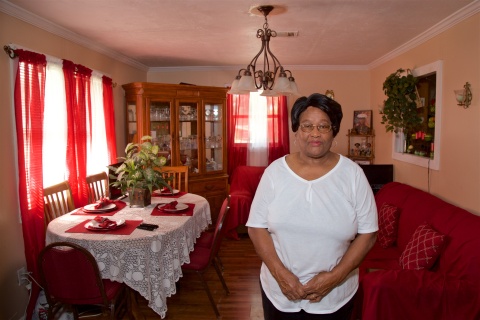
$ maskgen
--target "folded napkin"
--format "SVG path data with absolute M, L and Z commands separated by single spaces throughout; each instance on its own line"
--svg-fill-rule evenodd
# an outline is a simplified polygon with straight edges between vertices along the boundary
M 108 205 L 109 204 L 114 203 L 114 201 L 109 199 L 105 197 L 102 197 L 101 199 L 97 201 L 97 204 L 93 207 L 96 209 L 100 209 Z
M 176 209 L 176 205 L 179 203 L 177 201 L 173 201 L 169 203 L 168 203 L 163 206 L 162 205 L 162 209 Z
M 97 225 L 101 228 L 108 229 L 114 229 L 117 227 L 117 223 L 116 222 L 111 220 L 108 218 L 100 216 L 97 216 L 93 219 L 99 224 Z

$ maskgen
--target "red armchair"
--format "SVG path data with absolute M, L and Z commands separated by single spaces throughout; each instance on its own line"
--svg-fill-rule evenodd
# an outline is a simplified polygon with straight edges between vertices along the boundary
M 231 198 L 230 203 L 230 211 L 225 223 L 225 227 L 228 237 L 238 239 L 238 235 L 236 229 L 238 226 L 243 225 L 247 222 L 252 201 L 261 178 L 266 167 L 246 166 L 239 166 L 234 171 L 232 175 L 230 189 L 230 194 Z

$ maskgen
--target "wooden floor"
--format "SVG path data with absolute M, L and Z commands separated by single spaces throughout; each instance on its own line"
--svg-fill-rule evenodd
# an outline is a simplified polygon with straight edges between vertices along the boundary
M 257 256 L 249 238 L 245 235 L 239 240 L 224 239 L 220 251 L 220 256 L 224 266 L 224 277 L 231 294 L 226 295 L 213 267 L 206 273 L 206 279 L 223 320 L 263 320 L 263 313 L 261 303 L 261 297 L 259 285 L 259 274 L 261 262 Z M 177 283 L 177 293 L 166 300 L 168 311 L 165 320 L 211 320 L 216 318 L 212 307 L 197 275 L 193 273 L 186 273 Z M 136 299 L 132 299 L 132 310 L 136 319 L 160 319 L 159 315 L 149 308 L 145 299 L 137 294 Z

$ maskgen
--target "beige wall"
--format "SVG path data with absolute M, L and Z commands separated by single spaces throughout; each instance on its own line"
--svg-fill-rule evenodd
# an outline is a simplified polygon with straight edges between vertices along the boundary
M 427 191 L 430 178 L 430 191 L 440 197 L 480 215 L 480 135 L 478 129 L 480 125 L 480 13 L 472 17 L 425 43 L 371 70 L 292 70 L 302 94 L 306 95 L 316 92 L 324 93 L 328 89 L 334 89 L 337 101 L 343 106 L 344 116 L 340 132 L 337 137 L 338 144 L 334 150 L 346 155 L 347 147 L 346 131 L 352 127 L 354 110 L 372 109 L 374 117 L 373 127 L 376 132 L 376 163 L 393 163 L 395 167 L 395 180 L 407 183 Z M 384 98 L 382 84 L 386 76 L 399 68 L 415 68 L 440 59 L 444 61 L 443 116 L 441 167 L 439 171 L 428 171 L 424 168 L 391 160 L 391 133 L 386 133 L 378 113 Z M 120 155 L 125 144 L 123 92 L 121 84 L 137 81 L 144 81 L 174 83 L 184 82 L 202 85 L 223 86 L 232 81 L 237 70 L 215 71 L 147 72 L 130 66 L 32 26 L 0 12 L 0 44 L 14 43 L 42 53 L 71 60 L 109 75 L 118 85 L 114 90 L 116 118 L 117 147 Z M 9 72 L 11 60 L 4 54 L 0 54 L 0 137 L 0 148 L 2 154 L 0 162 L 2 180 L 0 196 L 1 207 L 0 216 L 0 300 L 8 304 L 7 309 L 0 304 L 0 318 L 19 318 L 27 299 L 26 291 L 16 285 L 16 269 L 25 264 L 22 230 L 18 218 L 17 193 L 15 167 L 14 117 L 12 107 L 11 84 Z M 453 90 L 461 88 L 466 81 L 472 84 L 473 102 L 468 110 L 455 105 Z M 291 150 L 295 151 L 293 144 L 294 137 L 291 133 Z M 295 99 L 289 98 L 288 104 L 290 109 Z
M 23 314 L 26 302 L 28 298 L 26 290 L 17 285 L 16 269 L 25 265 L 25 258 L 22 232 L 19 220 L 17 189 L 17 177 L 15 172 L 16 162 L 15 153 L 14 116 L 12 104 L 12 85 L 10 76 L 11 60 L 3 51 L 0 55 L 0 148 L 1 152 L 0 163 L 2 181 L 0 189 L 0 249 L 0 310 L 0 319 L 19 319 Z M 119 85 L 113 89 L 115 106 L 117 142 L 119 153 L 122 153 L 125 143 L 124 123 L 125 119 L 124 108 L 124 94 L 120 84 L 136 81 L 146 81 L 146 72 L 130 66 L 37 28 L 0 12 L 0 41 L 2 45 L 13 43 L 30 49 L 34 51 L 69 60 L 81 64 L 110 76 Z

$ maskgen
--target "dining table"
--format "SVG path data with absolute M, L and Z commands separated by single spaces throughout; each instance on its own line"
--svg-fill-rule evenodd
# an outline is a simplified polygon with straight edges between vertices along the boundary
M 97 211 L 89 206 L 94 212 L 87 210 L 87 206 L 70 212 L 51 221 L 48 225 L 46 232 L 46 244 L 63 241 L 75 243 L 89 250 L 95 258 L 99 267 L 102 278 L 124 283 L 129 287 L 139 293 L 148 301 L 148 305 L 163 319 L 167 311 L 167 298 L 176 293 L 176 283 L 182 275 L 181 265 L 190 262 L 189 255 L 194 248 L 195 241 L 200 235 L 212 223 L 209 203 L 205 198 L 191 193 L 179 192 L 175 195 L 153 195 L 151 204 L 145 207 L 130 207 L 127 199 L 114 201 L 109 207 L 114 207 L 113 210 Z M 115 228 L 92 228 L 92 222 L 103 220 L 109 222 L 114 222 Z M 149 228 L 139 229 L 146 224 L 159 226 L 154 229 Z M 180 210 L 164 210 L 172 203 L 177 204 L 172 207 Z

